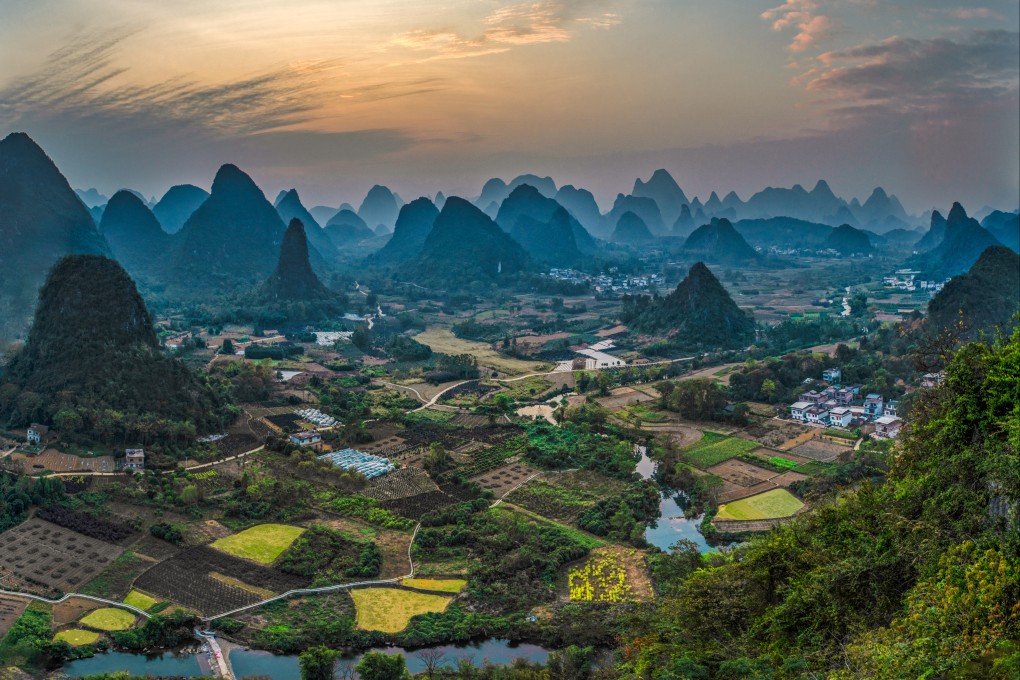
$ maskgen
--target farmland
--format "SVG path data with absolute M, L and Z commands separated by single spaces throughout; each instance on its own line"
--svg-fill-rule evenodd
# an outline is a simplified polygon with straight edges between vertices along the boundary
M 36 592 L 51 590 L 72 591 L 88 582 L 121 554 L 122 549 L 112 544 L 85 536 L 45 521 L 33 518 L 20 525 L 0 534 L 0 584 L 6 587 L 21 587 Z
M 458 338 L 449 330 L 445 328 L 433 327 L 415 336 L 415 340 L 432 348 L 433 351 L 451 355 L 470 354 L 476 358 L 480 366 L 489 367 L 510 375 L 518 375 L 528 373 L 535 373 L 550 369 L 546 364 L 515 359 L 505 356 L 492 349 L 488 344 Z
M 721 505 L 716 516 L 718 520 L 757 520 L 789 517 L 804 507 L 803 503 L 784 489 L 774 489 L 737 501 Z
M 453 593 L 461 592 L 467 585 L 467 581 L 463 579 L 439 579 L 417 578 L 408 578 L 401 581 L 402 585 L 423 590 L 438 591 Z
M 80 620 L 81 625 L 100 630 L 106 631 L 125 630 L 131 627 L 135 621 L 135 615 L 125 610 L 116 608 L 101 608 L 93 611 Z
M 157 603 L 155 599 L 136 590 L 132 590 L 124 599 L 124 603 L 139 608 L 145 611 Z
M 412 617 L 421 614 L 444 611 L 451 601 L 453 597 L 422 593 L 393 588 L 359 588 L 351 591 L 351 596 L 354 600 L 357 612 L 357 626 L 362 629 L 392 633 L 398 632 L 406 628 Z
M 631 548 L 623 548 L 619 546 L 607 546 L 594 549 L 584 563 L 569 570 L 567 577 L 568 596 L 570 601 L 615 603 L 636 600 L 651 599 L 652 593 L 644 553 Z
M 63 641 L 74 647 L 96 643 L 100 638 L 100 634 L 93 631 L 78 629 L 67 629 L 58 632 L 53 639 L 55 641 Z
M 758 447 L 758 442 L 728 436 L 706 431 L 702 439 L 695 444 L 684 449 L 681 454 L 684 459 L 696 467 L 703 469 L 750 451 Z
M 234 556 L 255 561 L 264 564 L 270 564 L 274 561 L 303 533 L 303 528 L 290 526 L 274 524 L 265 524 L 252 527 L 241 532 L 213 542 L 212 547 Z

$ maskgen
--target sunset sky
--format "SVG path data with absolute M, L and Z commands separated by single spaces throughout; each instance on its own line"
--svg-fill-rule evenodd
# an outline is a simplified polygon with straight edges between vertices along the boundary
M 0 0 L 0 132 L 26 130 L 48 151 L 76 187 L 96 187 L 108 195 L 124 185 L 158 197 L 170 185 L 189 181 L 207 188 L 218 165 L 232 161 L 250 173 L 272 199 L 279 189 L 297 186 L 307 205 L 359 202 L 372 183 L 387 183 L 406 199 L 440 190 L 474 197 L 487 177 L 533 172 L 592 189 L 605 208 L 637 178 L 665 166 L 690 195 L 735 189 L 744 198 L 767 185 L 786 186 L 826 178 L 839 195 L 865 197 L 876 184 L 895 192 L 912 212 L 961 200 L 973 211 L 985 204 L 1014 210 L 1020 201 L 1020 11 L 1016 0 L 988 0 L 982 4 L 873 0 L 483 0 L 436 2 L 413 0 Z

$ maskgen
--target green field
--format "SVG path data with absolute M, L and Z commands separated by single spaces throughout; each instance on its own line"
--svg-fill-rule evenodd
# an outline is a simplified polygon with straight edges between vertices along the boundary
M 706 431 L 702 439 L 682 451 L 683 458 L 695 466 L 704 469 L 721 462 L 748 452 L 760 446 L 757 442 Z
M 69 629 L 58 632 L 54 637 L 53 641 L 65 641 L 73 647 L 81 646 L 96 643 L 100 638 L 100 634 L 93 631 L 89 631 L 78 629 Z
M 147 610 L 157 603 L 155 599 L 136 590 L 132 590 L 124 599 L 124 603 L 139 608 L 137 609 Z
M 126 630 L 134 624 L 135 618 L 134 614 L 125 610 L 114 608 L 102 608 L 93 611 L 80 620 L 80 624 L 100 630 L 109 631 Z
M 273 524 L 265 524 L 252 527 L 241 532 L 218 540 L 211 544 L 211 546 L 234 556 L 255 561 L 264 564 L 270 564 L 274 561 L 304 532 L 304 528 L 285 525 Z
M 467 585 L 467 581 L 463 579 L 437 579 L 415 578 L 401 580 L 401 584 L 410 587 L 427 590 L 457 593 L 463 590 Z
M 776 456 L 768 458 L 769 463 L 775 466 L 786 469 L 792 469 L 798 466 L 797 462 Z
M 357 611 L 356 619 L 358 629 L 395 633 L 405 629 L 412 617 L 421 614 L 444 611 L 451 601 L 452 597 L 414 592 L 392 588 L 361 588 L 350 591 Z
M 720 505 L 716 518 L 720 520 L 757 520 L 789 517 L 803 507 L 803 503 L 784 489 L 774 489 L 730 503 Z

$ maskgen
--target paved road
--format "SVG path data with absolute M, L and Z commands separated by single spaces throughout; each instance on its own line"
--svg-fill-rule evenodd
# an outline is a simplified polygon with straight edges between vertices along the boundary
M 0 595 L 17 597 L 21 597 L 53 605 L 61 603 L 69 599 L 78 598 L 90 600 L 112 607 L 128 610 L 136 614 L 147 618 L 151 618 L 150 614 L 143 610 L 125 603 L 94 596 L 77 593 L 68 593 L 58 599 L 51 599 L 29 593 L 14 591 L 0 590 Z

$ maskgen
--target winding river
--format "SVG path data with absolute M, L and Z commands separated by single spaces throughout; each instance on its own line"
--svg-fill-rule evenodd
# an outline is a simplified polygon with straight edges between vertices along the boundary
M 203 654 L 194 652 L 181 654 L 166 653 L 155 656 L 118 652 L 109 652 L 89 658 L 69 662 L 62 669 L 63 674 L 72 678 L 104 673 L 127 672 L 139 676 L 166 677 L 198 677 L 209 674 Z M 473 645 L 448 645 L 433 647 L 443 654 L 442 665 L 452 667 L 461 659 L 470 658 L 477 666 L 486 660 L 495 665 L 508 665 L 520 657 L 532 662 L 546 662 L 550 651 L 533 644 L 513 644 L 505 640 L 490 639 Z M 229 652 L 229 661 L 237 679 L 253 676 L 269 677 L 273 680 L 300 680 L 299 658 L 295 655 L 275 655 L 264 651 L 235 648 Z M 424 671 L 425 666 L 417 651 L 410 651 L 397 647 L 385 647 L 369 650 L 404 654 L 409 671 L 413 673 Z M 343 660 L 355 664 L 362 658 L 360 654 Z

